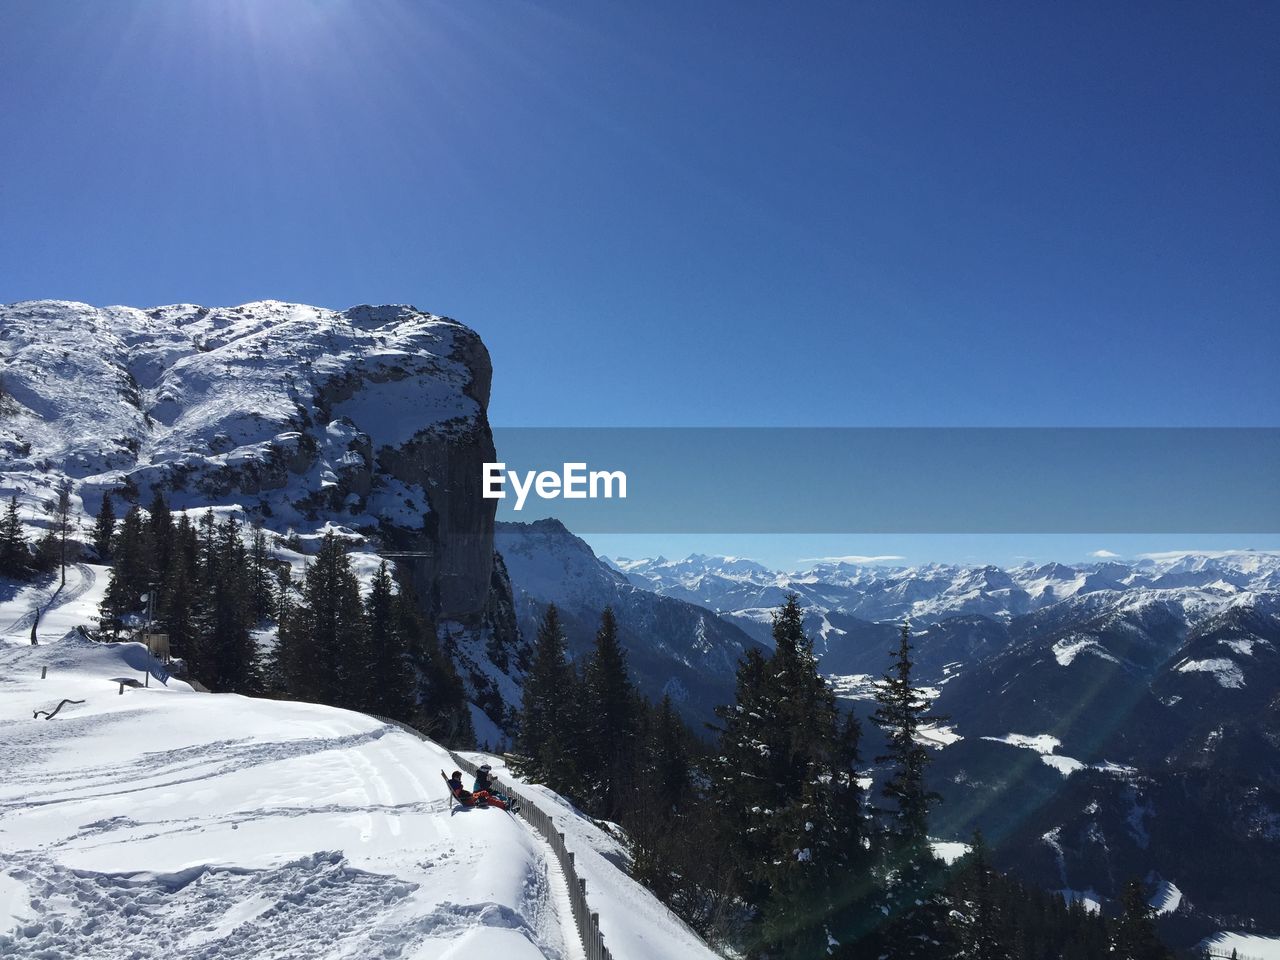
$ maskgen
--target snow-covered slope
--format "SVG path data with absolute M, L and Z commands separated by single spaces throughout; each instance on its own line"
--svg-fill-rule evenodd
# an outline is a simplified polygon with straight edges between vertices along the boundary
M 450 802 L 437 771 L 453 767 L 447 751 L 370 717 L 322 706 L 199 693 L 172 677 L 137 644 L 95 644 L 75 632 L 33 647 L 22 634 L 0 637 L 0 884 L 0 954 L 7 957 L 182 958 L 458 958 L 474 956 L 581 958 L 566 885 L 553 853 L 524 822 L 496 809 L 463 809 Z M 599 878 L 590 902 L 603 915 L 665 915 L 664 909 L 630 881 Z M 675 923 L 640 940 L 654 951 L 613 948 L 619 960 L 710 955 L 689 950 L 689 934 Z M 91 612 L 88 600 L 60 608 L 67 621 Z M 62 699 L 72 699 L 51 719 L 33 718 L 33 711 L 52 711 Z M 150 683 L 118 694 L 120 677 Z
M 0 704 L 0 759 L 7 773 L 0 791 L 0 847 L 16 925 L 0 943 L 12 956 L 442 957 L 476 950 L 528 957 L 568 956 L 552 858 L 528 830 L 496 809 L 452 814 L 437 771 L 451 762 L 446 752 L 366 716 L 324 707 L 201 694 L 164 675 L 139 644 L 95 645 L 74 634 L 52 645 L 0 647 L 0 669 L 7 680 Z M 116 677 L 141 678 L 152 669 L 151 687 L 117 693 Z M 32 718 L 32 710 L 52 710 L 62 698 L 75 699 L 50 720 Z

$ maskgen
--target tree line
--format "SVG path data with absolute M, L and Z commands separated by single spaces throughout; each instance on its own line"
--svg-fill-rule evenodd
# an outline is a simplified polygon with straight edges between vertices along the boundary
M 928 751 L 919 738 L 920 728 L 939 721 L 912 680 L 911 635 L 905 624 L 877 691 L 874 721 L 886 746 L 873 760 L 878 790 L 871 795 L 872 770 L 863 768 L 859 719 L 841 708 L 820 673 L 795 595 L 774 616 L 772 653 L 751 649 L 738 665 L 734 703 L 719 708 L 709 741 L 697 737 L 680 719 L 669 699 L 651 705 L 631 684 L 612 611 L 604 611 L 592 650 L 581 665 L 570 662 L 557 610 L 548 606 L 538 632 L 532 668 L 526 678 L 517 748 L 519 771 L 569 797 L 589 814 L 620 825 L 632 856 L 632 873 L 713 944 L 757 960 L 810 960 L 817 957 L 1004 960 L 1168 960 L 1139 883 L 1129 886 L 1120 916 L 1107 919 L 996 871 L 980 834 L 968 854 L 949 866 L 935 856 L 928 835 L 929 811 L 940 798 L 926 787 Z
M 56 495 L 43 505 L 48 525 L 44 534 L 34 542 L 27 537 L 19 512 L 16 495 L 10 498 L 0 519 L 0 577 L 23 582 L 61 568 L 64 583 L 66 565 L 79 559 L 79 544 L 74 537 L 74 523 L 69 488 L 65 485 L 58 488 Z
M 186 675 L 212 690 L 308 701 L 372 713 L 411 724 L 451 745 L 464 747 L 473 744 L 469 709 L 461 679 L 436 639 L 435 627 L 422 616 L 406 584 L 396 584 L 384 561 L 364 596 L 342 539 L 330 532 L 323 538 L 315 557 L 308 557 L 302 579 L 295 579 L 290 564 L 274 557 L 263 529 L 246 527 L 230 516 L 219 522 L 211 509 L 194 521 L 186 512 L 174 513 L 158 492 L 146 512 L 134 505 L 117 520 L 110 495 L 105 496 L 91 536 L 99 558 L 113 566 L 99 616 L 102 633 L 116 640 L 143 624 L 168 635 L 171 654 L 181 659 Z M 264 652 L 263 638 L 276 638 Z

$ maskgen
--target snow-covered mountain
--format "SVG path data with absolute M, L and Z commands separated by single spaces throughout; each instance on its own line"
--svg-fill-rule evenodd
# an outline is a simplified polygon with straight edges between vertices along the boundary
M 357 306 L 343 312 L 270 300 L 222 309 L 183 304 L 144 309 L 32 300 L 0 307 L 0 497 L 18 496 L 22 518 L 36 528 L 47 523 L 46 505 L 65 484 L 83 531 L 107 494 L 114 498 L 118 515 L 132 503 L 146 507 L 157 491 L 175 508 L 235 513 L 275 534 L 271 543 L 313 543 L 318 533 L 333 529 L 370 557 L 390 553 L 456 654 L 473 693 L 499 715 L 501 697 L 519 696 L 511 674 L 488 651 L 516 644 L 509 589 L 492 550 L 494 503 L 479 496 L 480 464 L 495 458 L 486 412 L 492 373 L 487 351 L 476 332 L 455 321 L 406 306 Z
M 710 720 L 714 706 L 732 701 L 736 662 L 754 642 L 744 632 L 703 607 L 678 598 L 658 595 L 636 586 L 594 554 L 591 547 L 553 518 L 530 523 L 497 523 L 496 544 L 510 574 L 522 631 L 526 639 L 536 635 L 537 624 L 549 603 L 557 605 L 573 656 L 582 656 L 590 649 L 604 607 L 611 606 L 618 620 L 620 638 L 627 651 L 629 663 L 642 692 L 655 701 L 667 693 L 691 720 Z
M 74 503 L 92 515 L 106 492 L 146 505 L 153 490 L 162 490 L 176 508 L 234 503 L 272 530 L 307 532 L 332 523 L 426 555 L 414 566 L 424 592 L 438 591 L 444 618 L 474 622 L 485 606 L 491 569 L 492 505 L 476 497 L 474 476 L 494 451 L 486 416 L 491 374 L 487 352 L 477 335 L 459 323 L 403 306 L 356 307 L 340 312 L 274 300 L 221 309 L 178 304 L 148 310 L 35 300 L 0 308 L 0 371 L 4 394 L 0 431 L 0 496 L 18 495 L 32 520 L 39 519 L 39 501 L 64 480 L 70 481 Z
M 1009 569 L 930 564 L 905 568 L 834 561 L 791 572 L 772 571 L 749 560 L 693 555 L 683 560 L 618 558 L 608 561 L 634 584 L 663 595 L 677 597 L 712 609 L 767 644 L 771 615 L 789 592 L 796 592 L 809 615 L 821 651 L 836 650 L 849 618 L 872 622 L 911 620 L 928 624 L 966 615 L 1005 621 L 1070 601 L 1097 609 L 1135 607 L 1153 603 L 1177 604 L 1192 621 L 1232 608 L 1272 602 L 1280 593 L 1280 553 L 1242 551 L 1213 554 L 1174 554 L 1125 563 L 1110 561 L 1070 565 L 1061 563 L 1027 564 Z

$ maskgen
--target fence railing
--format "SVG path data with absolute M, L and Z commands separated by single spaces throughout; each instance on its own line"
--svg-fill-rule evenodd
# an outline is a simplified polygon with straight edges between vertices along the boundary
M 504 784 L 502 791 L 516 801 L 518 808 L 517 814 L 528 823 L 544 838 L 555 854 L 568 883 L 573 915 L 587 960 L 612 960 L 599 927 L 599 914 L 591 910 L 587 898 L 587 881 L 576 872 L 574 853 L 566 847 L 564 834 L 558 830 L 552 818 L 509 784 Z M 448 752 L 458 768 L 474 776 L 478 769 L 478 765 L 453 751 Z M 439 746 L 419 731 L 404 723 L 371 714 L 376 719 L 394 725 L 419 738 Z

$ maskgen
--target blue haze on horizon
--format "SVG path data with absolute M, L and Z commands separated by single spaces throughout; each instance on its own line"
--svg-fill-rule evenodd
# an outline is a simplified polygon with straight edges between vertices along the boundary
M 179 301 L 222 305 L 272 297 L 340 308 L 361 302 L 407 302 L 466 321 L 483 335 L 496 366 L 490 419 L 503 426 L 1280 426 L 1280 8 L 1274 5 L 1028 4 L 509 2 L 467 5 L 403 0 L 119 0 L 110 4 L 9 0 L 0 9 L 0 103 L 8 132 L 0 149 L 0 302 L 46 297 L 144 306 Z M 1235 538 L 1128 542 L 1129 551 L 1280 545 L 1275 538 Z M 981 558 L 1010 563 L 1054 542 L 988 538 Z M 787 545 L 788 557 L 909 551 L 810 542 Z M 970 546 L 924 539 L 912 561 L 966 556 Z M 686 545 L 707 552 L 753 552 L 711 540 Z M 650 552 L 600 540 L 603 553 Z

